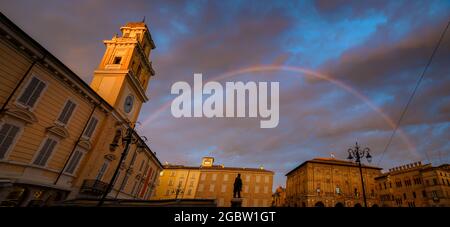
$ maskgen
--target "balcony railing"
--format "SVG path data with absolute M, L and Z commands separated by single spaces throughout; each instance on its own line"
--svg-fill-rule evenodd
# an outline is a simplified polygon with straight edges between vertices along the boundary
M 80 189 L 80 192 L 84 194 L 88 194 L 98 196 L 102 195 L 107 189 L 108 185 L 109 184 L 98 180 L 89 179 L 85 179 L 87 180 L 84 180 L 82 185 Z

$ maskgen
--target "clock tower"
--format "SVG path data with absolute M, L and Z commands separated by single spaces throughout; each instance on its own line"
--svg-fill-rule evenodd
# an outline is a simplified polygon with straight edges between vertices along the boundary
M 90 85 L 95 91 L 121 114 L 131 122 L 135 122 L 138 118 L 141 107 L 144 102 L 149 101 L 145 93 L 151 76 L 155 75 L 150 59 L 150 51 L 155 48 L 155 46 L 148 28 L 144 22 L 130 22 L 121 28 L 121 36 L 116 35 L 110 40 L 104 40 L 106 50 L 101 62 L 98 67 L 94 72 L 93 80 Z

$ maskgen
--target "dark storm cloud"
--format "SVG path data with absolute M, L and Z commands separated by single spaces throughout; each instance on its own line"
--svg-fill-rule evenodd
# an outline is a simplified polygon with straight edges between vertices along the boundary
M 157 47 L 150 57 L 157 74 L 150 82 L 148 93 L 150 101 L 144 105 L 140 117 L 142 122 L 176 96 L 170 94 L 170 85 L 180 80 L 192 83 L 193 73 L 203 73 L 206 80 L 225 72 L 254 65 L 269 64 L 303 67 L 322 72 L 350 86 L 356 91 L 364 95 L 395 122 L 398 118 L 445 24 L 449 19 L 450 5 L 448 1 L 301 1 L 297 2 L 255 1 L 60 1 L 0 1 L 1 11 L 70 67 L 88 83 L 103 54 L 104 47 L 101 41 L 111 38 L 125 22 L 141 20 L 144 15 Z M 280 81 L 280 125 L 273 129 L 259 129 L 259 119 L 174 119 L 168 108 L 140 131 L 150 139 L 150 145 L 162 161 L 198 166 L 202 155 L 214 155 L 218 162 L 230 166 L 264 167 L 276 171 L 275 186 L 285 184 L 284 174 L 305 160 L 334 153 L 339 158 L 346 158 L 345 152 L 356 140 L 372 149 L 375 162 L 379 159 L 393 128 L 364 101 L 332 83 L 296 73 L 279 71 L 241 75 L 226 80 Z M 421 160 L 442 163 L 450 159 L 450 89 L 450 35 L 448 33 L 400 127 L 418 151 L 411 151 L 398 132 L 381 163 L 381 167 L 388 168 L 398 164 Z

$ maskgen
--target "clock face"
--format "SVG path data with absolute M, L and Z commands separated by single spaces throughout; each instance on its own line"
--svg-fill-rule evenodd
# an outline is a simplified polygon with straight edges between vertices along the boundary
M 134 101 L 134 97 L 131 95 L 130 95 L 126 97 L 124 104 L 124 110 L 126 113 L 130 113 L 133 107 Z

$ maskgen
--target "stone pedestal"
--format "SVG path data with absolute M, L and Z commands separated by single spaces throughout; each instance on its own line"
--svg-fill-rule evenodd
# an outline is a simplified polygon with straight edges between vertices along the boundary
M 242 207 L 242 204 L 243 198 L 232 198 L 231 201 L 231 207 Z

